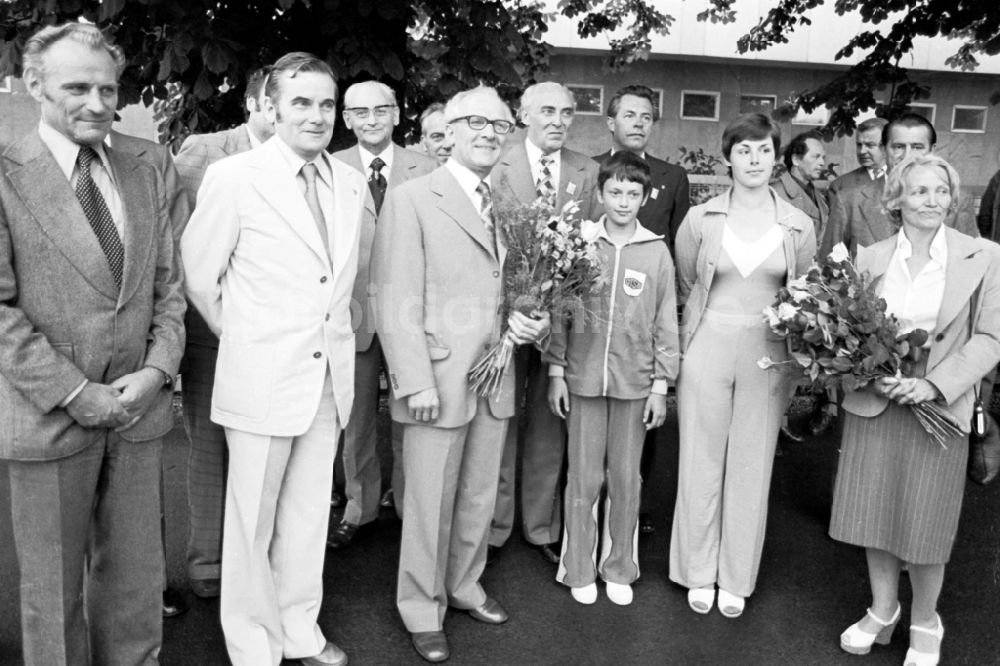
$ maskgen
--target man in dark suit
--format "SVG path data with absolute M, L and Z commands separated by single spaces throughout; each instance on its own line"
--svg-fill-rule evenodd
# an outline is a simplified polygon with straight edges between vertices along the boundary
M 816 188 L 815 181 L 821 178 L 825 168 L 826 151 L 821 136 L 813 131 L 797 134 L 784 149 L 783 160 L 786 169 L 772 185 L 778 195 L 809 216 L 814 225 L 817 238 L 822 238 L 822 233 L 829 215 L 829 209 L 826 193 Z
M 645 151 L 658 116 L 655 93 L 645 85 L 628 85 L 618 90 L 609 102 L 607 112 L 607 126 L 611 135 L 612 149 L 593 158 L 603 165 L 615 152 L 627 150 L 643 158 L 650 167 L 651 189 L 646 201 L 640 209 L 638 217 L 644 227 L 665 237 L 672 253 L 674 238 L 690 206 L 689 183 L 686 170 L 655 157 Z M 652 479 L 652 471 L 655 460 L 656 444 L 659 428 L 647 432 L 641 459 L 641 477 L 646 480 Z M 647 510 L 640 513 L 640 533 L 649 535 L 655 531 L 655 524 Z M 642 502 L 644 508 L 649 506 L 652 485 L 644 484 Z
M 644 159 L 650 167 L 652 188 L 646 202 L 639 211 L 639 219 L 644 227 L 669 239 L 669 247 L 673 249 L 673 240 L 690 206 L 689 183 L 686 170 L 646 153 L 646 148 L 659 114 L 655 108 L 656 96 L 649 87 L 641 85 L 629 85 L 618 90 L 609 102 L 606 121 L 612 142 L 612 149 L 593 158 L 602 164 L 615 152 L 625 150 L 635 153 Z
M 493 88 L 480 87 L 457 94 L 445 107 L 449 133 L 455 138 L 449 162 L 426 176 L 409 181 L 390 192 L 376 232 L 373 263 L 379 333 L 390 369 L 392 417 L 404 425 L 403 455 L 406 480 L 397 594 L 397 606 L 416 650 L 426 661 L 439 662 L 450 657 L 442 622 L 449 607 L 467 612 L 474 619 L 491 625 L 507 622 L 508 614 L 496 600 L 488 596 L 479 581 L 485 566 L 489 525 L 496 495 L 501 453 L 509 417 L 514 413 L 514 378 L 507 372 L 498 393 L 480 399 L 469 387 L 468 372 L 499 335 L 503 296 L 502 268 L 507 250 L 496 234 L 492 213 L 496 183 L 494 168 L 514 118 Z M 534 342 L 547 334 L 551 323 L 548 314 L 536 321 L 516 311 L 508 318 L 509 333 L 517 344 Z
M 353 84 L 345 91 L 343 119 L 358 139 L 357 145 L 334 153 L 333 157 L 347 164 L 366 177 L 369 189 L 361 230 L 357 276 L 352 299 L 353 324 L 355 329 L 355 396 L 351 419 L 344 431 L 343 461 L 345 480 L 344 492 L 346 503 L 341 520 L 330 529 L 327 543 L 332 549 L 349 545 L 360 526 L 372 522 L 377 516 L 380 504 L 392 505 L 394 492 L 402 497 L 404 481 L 402 470 L 402 433 L 398 424 L 391 424 L 393 462 L 392 485 L 383 496 L 381 492 L 381 470 L 377 453 L 376 416 L 378 404 L 379 375 L 384 366 L 382 351 L 375 330 L 372 305 L 374 291 L 370 284 L 370 260 L 377 218 L 387 191 L 408 180 L 431 172 L 437 165 L 433 159 L 402 147 L 392 142 L 392 132 L 400 120 L 394 90 L 376 80 Z M 402 501 L 395 507 L 401 515 Z
M 519 118 L 527 128 L 526 140 L 516 144 L 503 155 L 493 174 L 498 200 L 527 205 L 542 197 L 558 210 L 571 200 L 579 203 L 579 217 L 596 221 L 600 214 L 597 196 L 597 164 L 589 158 L 564 146 L 574 113 L 574 101 L 570 90 L 555 82 L 545 82 L 528 87 L 522 96 Z M 565 424 L 548 409 L 546 397 L 548 383 L 547 368 L 537 350 L 529 346 L 517 350 L 514 363 L 518 384 L 518 397 L 525 395 L 525 434 L 521 450 L 522 458 L 520 488 L 522 531 L 525 538 L 553 565 L 559 562 L 559 542 L 562 531 L 562 504 L 561 479 L 565 449 Z M 519 429 L 515 418 L 508 430 L 489 545 L 494 552 L 505 544 L 512 531 L 515 513 L 515 476 Z
M 192 591 L 201 598 L 217 597 L 220 591 L 221 559 L 227 453 L 224 429 L 210 420 L 211 401 L 218 351 L 218 340 L 195 308 L 189 307 L 186 315 L 187 341 L 182 372 L 185 424 L 190 448 L 187 484 L 190 528 L 187 549 L 187 573 Z M 247 117 L 245 123 L 234 128 L 209 134 L 188 136 L 174 160 L 190 205 L 193 209 L 206 169 L 212 164 L 228 156 L 245 152 L 269 139 L 275 132 L 264 111 L 264 86 L 270 72 L 270 66 L 255 71 L 248 77 L 244 100 Z
M 171 385 L 182 355 L 184 298 L 162 178 L 145 162 L 103 144 L 114 117 L 122 55 L 93 25 L 72 23 L 44 28 L 26 42 L 23 74 L 29 91 L 42 108 L 40 125 L 5 151 L 0 162 L 0 428 L 0 457 L 10 461 L 12 524 L 21 577 L 21 611 L 25 662 L 31 664 L 156 664 L 161 642 L 161 595 L 163 576 L 159 487 L 162 437 L 172 428 Z

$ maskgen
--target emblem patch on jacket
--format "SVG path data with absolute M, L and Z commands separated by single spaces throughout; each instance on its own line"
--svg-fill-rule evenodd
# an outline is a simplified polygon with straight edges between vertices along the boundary
M 641 272 L 625 268 L 623 280 L 623 288 L 625 293 L 630 296 L 637 296 L 641 294 L 646 280 L 646 274 Z

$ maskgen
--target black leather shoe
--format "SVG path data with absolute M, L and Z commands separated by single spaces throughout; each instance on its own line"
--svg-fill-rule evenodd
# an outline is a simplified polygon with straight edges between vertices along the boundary
M 173 588 L 169 587 L 163 591 L 162 598 L 162 614 L 164 618 L 172 618 L 177 617 L 185 613 L 189 608 L 188 603 L 181 592 Z
M 509 618 L 508 614 L 496 600 L 488 597 L 484 603 L 477 608 L 471 609 L 467 611 L 472 618 L 484 623 L 497 625 L 505 623 Z
M 443 631 L 432 631 L 428 632 L 415 632 L 411 633 L 411 641 L 417 653 L 425 660 L 432 663 L 443 662 L 449 658 L 450 652 L 446 636 Z
M 824 409 L 817 413 L 809 422 L 809 429 L 812 435 L 817 436 L 821 435 L 831 428 L 837 417 Z
M 649 513 L 642 512 L 639 517 L 639 531 L 640 535 L 651 535 L 655 533 L 655 526 L 652 517 Z
M 488 566 L 492 565 L 496 561 L 499 556 L 501 548 L 498 546 L 488 545 L 487 550 L 486 565 Z
M 792 443 L 801 443 L 804 441 L 804 437 L 792 431 L 790 427 L 786 425 L 783 425 L 780 430 L 779 439 Z
M 339 508 L 344 506 L 345 502 L 344 497 L 338 492 L 335 490 L 333 490 L 331 496 L 330 504 L 332 508 Z
M 190 581 L 190 588 L 195 595 L 200 598 L 214 598 L 220 596 L 220 579 L 194 579 Z
M 557 543 L 536 545 L 535 547 L 544 559 L 550 563 L 554 564 L 558 564 L 560 560 L 560 546 L 558 542 Z
M 329 531 L 327 542 L 328 548 L 338 549 L 348 546 L 354 538 L 358 530 L 359 526 L 345 521 L 341 521 Z
M 384 508 L 394 508 L 395 505 L 393 489 L 389 488 L 382 496 L 380 500 L 379 505 Z

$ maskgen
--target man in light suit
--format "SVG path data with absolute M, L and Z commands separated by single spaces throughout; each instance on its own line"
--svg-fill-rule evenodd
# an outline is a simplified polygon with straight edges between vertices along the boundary
M 689 180 L 685 169 L 650 155 L 646 150 L 653 129 L 659 118 L 655 107 L 656 95 L 649 87 L 642 85 L 628 85 L 618 90 L 608 104 L 606 121 L 612 142 L 612 149 L 592 158 L 600 164 L 604 163 L 616 152 L 627 150 L 643 158 L 650 167 L 651 187 L 650 195 L 641 208 L 638 217 L 644 227 L 668 239 L 668 247 L 673 248 L 673 240 L 690 206 Z
M 71 23 L 43 28 L 28 40 L 24 53 L 24 78 L 29 92 L 42 108 L 40 125 L 5 151 L 0 161 L 0 427 L 0 457 L 9 460 L 13 536 L 21 575 L 21 616 L 26 664 L 156 664 L 161 642 L 162 545 L 159 529 L 160 501 L 159 487 L 162 438 L 172 427 L 171 386 L 184 345 L 182 280 L 162 180 L 151 166 L 125 152 L 103 145 L 114 117 L 123 55 L 92 25 Z
M 401 465 L 402 433 L 397 423 L 391 425 L 393 458 L 392 485 L 383 498 L 381 491 L 381 471 L 377 453 L 376 416 L 378 404 L 379 374 L 384 366 L 381 346 L 375 333 L 372 303 L 375 292 L 370 282 L 370 260 L 377 218 L 387 191 L 408 180 L 429 173 L 437 166 L 434 160 L 392 142 L 392 131 L 399 121 L 399 111 L 393 90 L 376 80 L 353 84 L 345 91 L 343 119 L 358 139 L 357 145 L 337 152 L 333 157 L 352 167 L 367 179 L 370 195 L 366 200 L 359 245 L 358 274 L 353 291 L 352 306 L 354 311 L 356 352 L 355 365 L 355 400 L 351 421 L 344 431 L 343 461 L 345 480 L 344 492 L 346 503 L 342 518 L 330 531 L 327 544 L 335 549 L 347 546 L 353 539 L 359 526 L 369 523 L 377 517 L 380 504 L 392 505 L 393 491 L 402 496 L 404 482 Z
M 580 208 L 578 217 L 595 221 L 600 215 L 597 193 L 598 164 L 585 155 L 564 147 L 574 113 L 574 98 L 569 90 L 555 81 L 531 85 L 522 95 L 519 119 L 527 128 L 527 140 L 514 146 L 504 154 L 494 173 L 498 200 L 529 204 L 542 196 L 558 210 L 571 201 L 578 201 Z M 523 442 L 520 487 L 523 536 L 548 561 L 555 565 L 559 560 L 559 542 L 562 531 L 562 504 L 561 479 L 565 449 L 565 424 L 548 409 L 546 398 L 548 381 L 547 370 L 537 349 L 525 346 L 516 353 L 515 362 L 518 385 L 518 404 L 525 397 L 525 434 Z M 508 430 L 490 539 L 491 555 L 504 545 L 512 532 L 515 513 L 516 460 L 518 449 L 518 428 L 516 419 Z
M 466 611 L 477 621 L 498 625 L 509 618 L 498 602 L 488 596 L 478 581 L 485 567 L 488 530 L 495 500 L 501 452 L 508 421 L 514 410 L 514 381 L 509 370 L 498 393 L 481 399 L 469 388 L 468 371 L 501 335 L 502 267 L 507 252 L 495 232 L 492 215 L 493 169 L 514 119 L 493 88 L 481 87 L 457 94 L 445 107 L 449 133 L 455 138 L 451 159 L 429 175 L 406 182 L 389 193 L 376 233 L 373 257 L 378 332 L 389 364 L 392 418 L 404 424 L 403 462 L 406 486 L 396 605 L 418 653 L 427 661 L 444 661 L 450 654 L 442 623 L 448 606 Z M 536 320 L 514 311 L 508 319 L 509 333 L 517 344 L 534 342 L 548 333 L 550 322 L 547 313 Z
M 821 136 L 810 131 L 797 134 L 784 149 L 783 160 L 786 169 L 772 185 L 775 191 L 780 197 L 808 215 L 813 222 L 817 239 L 821 238 L 829 215 L 829 206 L 825 192 L 818 190 L 814 182 L 821 178 L 826 165 L 825 161 L 826 153 Z
M 184 407 L 183 412 L 189 446 L 187 485 L 189 528 L 186 556 L 189 584 L 195 595 L 204 598 L 218 597 L 220 588 L 223 519 L 225 499 L 226 445 L 224 429 L 211 421 L 210 410 L 218 351 L 218 339 L 194 307 L 190 307 L 186 314 L 187 342 L 182 366 Z M 193 207 L 206 170 L 212 164 L 231 155 L 242 153 L 260 145 L 274 134 L 274 124 L 265 113 L 264 86 L 271 68 L 266 66 L 251 73 L 247 80 L 244 98 L 247 122 L 232 129 L 209 134 L 188 136 L 175 159 L 189 205 Z M 183 226 L 176 236 L 181 237 Z
M 650 167 L 651 190 L 637 217 L 644 227 L 664 237 L 672 254 L 674 238 L 690 206 L 689 180 L 685 169 L 650 155 L 646 150 L 650 135 L 658 118 L 656 94 L 649 87 L 642 85 L 628 85 L 618 90 L 608 104 L 606 121 L 612 142 L 611 150 L 592 158 L 602 165 L 616 152 L 629 151 L 641 157 Z M 643 446 L 640 468 L 641 478 L 648 481 L 652 477 L 657 447 L 656 442 L 661 428 L 647 431 Z M 655 524 L 650 513 L 644 510 L 650 506 L 653 485 L 645 482 L 642 487 L 641 510 L 639 520 L 640 535 L 655 533 Z
M 266 85 L 266 114 L 275 121 L 276 135 L 254 150 L 224 159 L 208 167 L 193 215 L 181 241 L 187 295 L 220 341 L 211 419 L 225 428 L 229 454 L 223 545 L 220 615 L 229 655 L 235 665 L 279 663 L 282 658 L 299 659 L 307 666 L 346 665 L 346 654 L 325 638 L 316 621 L 322 600 L 322 577 L 334 456 L 340 430 L 348 421 L 353 400 L 354 339 L 350 318 L 350 299 L 358 262 L 358 236 L 367 188 L 363 176 L 325 154 L 336 117 L 336 83 L 328 64 L 307 53 L 289 53 L 276 62 Z
M 837 243 L 844 243 L 853 255 L 859 247 L 867 247 L 894 234 L 899 229 L 882 210 L 882 194 L 885 180 L 883 176 L 874 179 L 870 186 L 853 189 L 838 187 L 830 198 L 830 217 L 820 245 L 819 256 L 825 257 Z M 937 139 L 936 130 L 926 118 L 917 114 L 906 113 L 882 125 L 881 142 L 888 170 L 911 155 L 922 155 L 933 151 Z M 944 224 L 973 237 L 979 236 L 974 219 L 963 215 L 950 214 Z

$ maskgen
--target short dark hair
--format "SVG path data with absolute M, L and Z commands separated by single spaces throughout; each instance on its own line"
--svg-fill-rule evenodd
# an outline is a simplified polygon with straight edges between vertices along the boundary
M 875 130 L 881 131 L 887 123 L 888 121 L 880 117 L 873 117 L 865 120 L 858 124 L 856 130 L 857 135 L 870 131 Z
M 598 175 L 598 184 L 599 190 L 603 190 L 603 185 L 610 179 L 642 184 L 644 195 L 649 193 L 651 186 L 651 174 L 649 166 L 645 160 L 631 152 L 622 150 L 616 152 L 605 162 L 601 165 Z
M 888 146 L 889 138 L 892 127 L 896 126 L 907 127 L 923 127 L 927 129 L 929 134 L 930 142 L 928 149 L 932 149 L 936 145 L 937 139 L 936 131 L 933 125 L 928 119 L 921 115 L 910 112 L 906 112 L 888 122 L 882 129 L 882 146 Z
M 822 137 L 817 132 L 810 130 L 799 134 L 794 137 L 785 148 L 783 155 L 783 161 L 787 169 L 791 170 L 793 165 L 793 157 L 800 158 L 807 154 L 809 150 L 807 140 L 812 139 L 822 142 Z
M 619 88 L 610 100 L 607 109 L 607 116 L 612 118 L 617 115 L 622 97 L 626 95 L 630 95 L 642 98 L 648 100 L 653 110 L 653 118 L 654 122 L 659 119 L 659 115 L 657 107 L 658 97 L 651 88 L 644 85 L 634 84 Z
M 265 85 L 265 93 L 277 106 L 280 90 L 280 81 L 283 75 L 287 74 L 289 78 L 294 78 L 299 72 L 314 72 L 328 75 L 334 82 L 334 95 L 338 94 L 336 78 L 330 65 L 316 56 L 306 52 L 291 52 L 278 59 L 272 67 Z
M 722 141 L 722 150 L 725 158 L 729 159 L 732 148 L 735 144 L 747 139 L 758 140 L 771 139 L 776 154 L 780 152 L 781 141 L 780 134 L 780 128 L 769 116 L 759 113 L 750 113 L 739 116 L 729 123 L 723 132 Z

